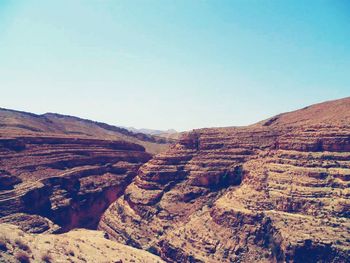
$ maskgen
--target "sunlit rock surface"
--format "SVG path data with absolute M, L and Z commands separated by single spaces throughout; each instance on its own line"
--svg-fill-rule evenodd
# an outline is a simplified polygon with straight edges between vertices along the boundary
M 169 262 L 350 262 L 350 98 L 315 105 L 293 112 L 282 114 L 251 126 L 236 128 L 216 128 L 195 130 L 183 136 L 180 142 L 167 151 L 156 156 L 140 168 L 137 176 L 126 189 L 124 194 L 107 209 L 98 227 L 107 232 L 110 238 L 157 254 Z

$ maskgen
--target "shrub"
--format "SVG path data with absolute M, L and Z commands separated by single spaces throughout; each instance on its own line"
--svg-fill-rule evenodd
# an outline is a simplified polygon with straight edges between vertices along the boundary
M 75 256 L 75 254 L 73 250 L 71 248 L 67 253 L 67 255 L 71 256 Z
M 17 252 L 15 256 L 16 259 L 21 263 L 30 263 L 30 259 L 29 255 L 25 252 L 23 251 L 19 251 L 21 252 Z
M 42 259 L 43 262 L 50 263 L 52 262 L 52 257 L 49 253 L 48 251 L 46 254 L 42 255 L 41 259 Z
M 1 237 L 0 240 L 0 250 L 5 251 L 7 251 L 7 240 L 5 238 Z
M 18 248 L 22 250 L 27 251 L 29 252 L 30 250 L 29 246 L 26 244 L 20 239 L 16 239 L 15 242 L 15 243 L 18 247 Z

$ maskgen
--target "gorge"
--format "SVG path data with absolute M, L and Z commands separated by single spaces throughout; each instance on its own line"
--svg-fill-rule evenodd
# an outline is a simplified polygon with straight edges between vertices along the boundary
M 350 262 L 350 97 L 313 105 L 293 112 L 284 113 L 252 125 L 243 127 L 205 128 L 183 133 L 178 141 L 150 135 L 136 134 L 117 127 L 68 116 L 53 114 L 38 115 L 0 109 L 0 229 L 7 229 L 17 225 L 17 232 L 23 231 L 25 239 L 52 236 L 56 239 L 65 238 L 76 231 L 98 230 L 103 232 L 111 247 L 134 248 L 136 253 L 148 253 L 138 258 L 139 262 L 149 256 L 156 260 L 170 262 Z M 0 249 L 0 257 L 16 263 L 15 254 L 18 249 L 11 245 L 5 245 L 6 249 Z M 36 249 L 26 253 L 36 262 L 37 258 Z M 52 255 L 59 257 L 59 251 L 52 249 Z M 101 232 L 94 231 L 85 234 L 91 236 Z M 84 262 L 75 256 L 73 262 Z M 77 228 L 86 228 L 92 230 L 72 230 Z

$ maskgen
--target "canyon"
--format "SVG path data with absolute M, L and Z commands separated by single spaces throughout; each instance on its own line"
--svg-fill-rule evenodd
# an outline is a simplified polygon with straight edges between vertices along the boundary
M 117 127 L 69 116 L 54 114 L 37 115 L 29 113 L 7 110 L 0 110 L 0 210 L 1 222 L 8 222 L 15 221 L 24 226 L 26 221 L 32 221 L 33 216 L 27 215 L 35 215 L 35 221 L 41 216 L 41 221 L 45 229 L 50 225 L 60 226 L 54 230 L 64 232 L 73 228 L 82 227 L 95 229 L 102 214 L 107 207 L 122 194 L 125 188 L 135 176 L 139 166 L 149 160 L 153 154 L 163 147 L 167 147 L 167 140 L 143 134 L 135 134 Z M 48 218 L 53 224 L 45 223 Z
M 147 257 L 164 262 L 350 262 L 350 97 L 313 105 L 293 112 L 284 113 L 252 125 L 243 127 L 205 128 L 183 133 L 178 140 L 134 133 L 117 127 L 68 116 L 53 114 L 38 115 L 0 109 L 0 230 L 12 228 L 27 240 L 65 237 L 74 239 L 75 231 L 82 231 L 79 235 L 98 239 L 97 246 L 108 242 L 109 246 L 124 250 L 127 255 L 132 248 L 138 256 L 137 262 L 142 262 Z M 0 243 L 0 256 L 9 261 L 13 259 L 16 249 L 9 245 L 3 250 Z M 13 240 L 0 231 L 10 245 Z M 38 258 L 33 247 L 32 259 Z M 92 230 L 76 230 L 76 228 L 86 228 Z M 75 258 L 72 262 L 84 262 Z M 123 262 L 132 262 L 126 257 Z

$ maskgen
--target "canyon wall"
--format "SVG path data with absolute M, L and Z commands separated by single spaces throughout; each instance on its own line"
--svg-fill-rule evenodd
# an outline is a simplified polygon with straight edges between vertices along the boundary
M 350 98 L 315 105 L 296 111 L 279 115 L 250 126 L 240 127 L 198 129 L 182 135 L 181 140 L 154 156 L 143 146 L 133 143 L 134 137 L 126 140 L 112 128 L 100 130 L 101 126 L 84 120 L 52 115 L 43 116 L 13 113 L 16 118 L 0 112 L 0 223 L 11 223 L 32 234 L 42 233 L 46 235 L 65 232 L 74 228 L 86 228 L 103 230 L 109 239 L 151 252 L 170 262 L 350 262 Z M 1 224 L 0 228 L 8 229 L 7 224 Z M 35 239 L 41 236 L 30 236 Z
M 280 115 L 251 126 L 236 128 L 217 128 L 196 130 L 183 136 L 180 142 L 167 151 L 156 156 L 140 168 L 137 176 L 126 189 L 124 194 L 108 208 L 99 224 L 99 229 L 106 231 L 111 239 L 153 252 L 169 262 L 350 262 L 350 98 L 316 105 L 297 111 Z
M 60 231 L 65 231 L 77 227 L 96 228 L 100 216 L 109 205 L 120 196 L 136 174 L 139 166 L 149 160 L 151 156 L 142 146 L 124 141 L 113 141 L 94 139 L 59 137 L 18 137 L 16 138 L 0 138 L 0 165 L 1 169 L 0 210 L 1 221 L 8 222 L 15 219 L 17 213 L 19 218 L 23 218 L 21 213 L 32 214 L 46 217 L 60 227 Z

